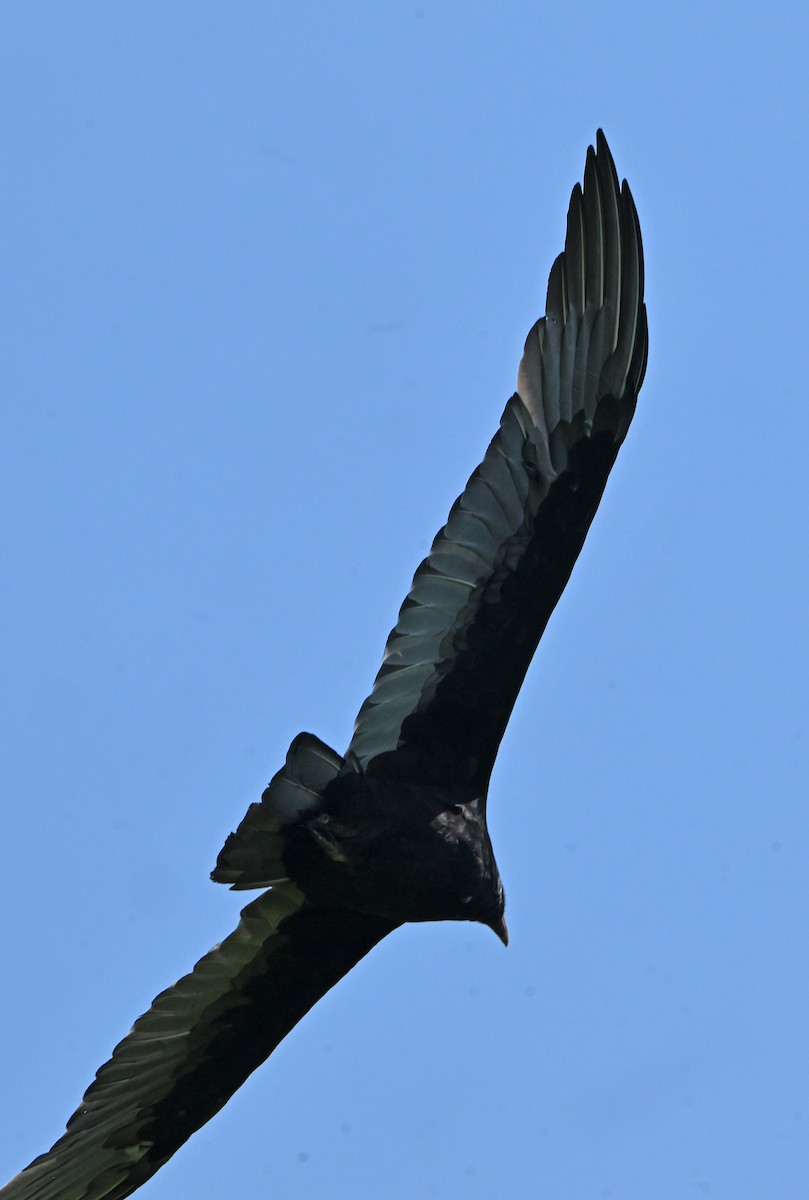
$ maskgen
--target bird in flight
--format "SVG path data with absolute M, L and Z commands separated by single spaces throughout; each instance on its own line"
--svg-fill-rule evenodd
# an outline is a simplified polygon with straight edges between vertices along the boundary
M 236 889 L 264 889 L 243 911 L 237 929 L 156 1000 L 102 1066 L 60 1139 L 0 1191 L 0 1200 L 122 1200 L 150 1178 L 198 1128 L 210 1119 L 320 998 L 384 937 L 406 921 L 470 920 L 485 924 L 507 943 L 503 889 L 486 826 L 487 789 L 496 754 L 533 653 L 574 566 L 633 415 L 648 356 L 642 249 L 636 210 L 626 181 L 621 185 L 601 130 L 570 200 L 564 252 L 553 262 L 544 315 L 528 333 L 515 393 L 507 403 L 498 431 L 419 568 L 385 647 L 383 661 L 344 757 L 307 732 L 294 738 L 283 766 L 225 843 L 211 877 Z

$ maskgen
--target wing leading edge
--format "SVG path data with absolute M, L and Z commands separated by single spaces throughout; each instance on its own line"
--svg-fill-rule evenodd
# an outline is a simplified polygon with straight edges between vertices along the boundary
M 570 201 L 565 249 L 551 268 L 545 316 L 530 330 L 518 374 L 518 390 L 506 406 L 498 431 L 419 568 L 387 644 L 373 690 L 360 709 L 349 749 L 366 770 L 461 788 L 473 796 L 483 797 L 501 738 L 535 648 L 572 571 L 633 414 L 646 366 L 647 330 L 643 291 L 643 259 L 639 223 L 627 183 L 620 187 L 606 140 L 599 130 L 596 150 L 588 149 L 583 189 L 577 184 Z

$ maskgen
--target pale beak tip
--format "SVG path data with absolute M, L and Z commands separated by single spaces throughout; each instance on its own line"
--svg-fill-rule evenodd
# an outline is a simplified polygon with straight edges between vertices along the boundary
M 497 934 L 504 946 L 508 946 L 509 940 L 509 934 L 504 917 L 502 914 L 485 923 Z

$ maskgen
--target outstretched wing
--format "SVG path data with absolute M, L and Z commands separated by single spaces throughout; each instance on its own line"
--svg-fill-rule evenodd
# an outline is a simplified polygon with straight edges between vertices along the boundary
M 627 183 L 621 189 L 605 138 L 599 130 L 596 150 L 588 148 L 583 191 L 578 184 L 571 196 L 564 253 L 555 262 L 549 279 L 546 314 L 529 333 L 518 375 L 518 390 L 506 407 L 499 430 L 419 568 L 391 635 L 372 691 L 361 708 L 349 749 L 367 770 L 434 782 L 484 796 L 496 753 L 532 655 L 573 568 L 633 414 L 646 366 L 647 338 L 641 237 L 636 212 Z
M 61 1139 L 0 1190 L 1 1200 L 122 1200 L 154 1174 L 199 1127 L 211 1118 L 316 1002 L 394 927 L 391 922 L 359 914 L 311 908 L 295 885 L 284 882 L 245 907 L 237 930 L 198 963 L 192 972 L 159 996 L 99 1071 Z

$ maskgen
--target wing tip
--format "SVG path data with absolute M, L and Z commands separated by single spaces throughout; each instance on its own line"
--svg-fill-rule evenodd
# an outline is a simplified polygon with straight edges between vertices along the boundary
M 594 143 L 587 147 L 582 184 L 577 181 L 570 194 L 564 252 L 555 260 L 548 282 L 545 317 L 535 324 L 527 338 L 518 373 L 517 390 L 537 427 L 547 426 L 549 434 L 562 416 L 569 422 L 583 409 L 587 427 L 591 427 L 598 406 L 607 393 L 619 402 L 637 395 L 643 380 L 648 353 L 648 335 L 643 298 L 644 284 L 643 250 L 639 219 L 627 180 L 620 181 L 604 130 L 599 126 Z M 549 323 L 550 334 L 543 338 L 545 322 Z

